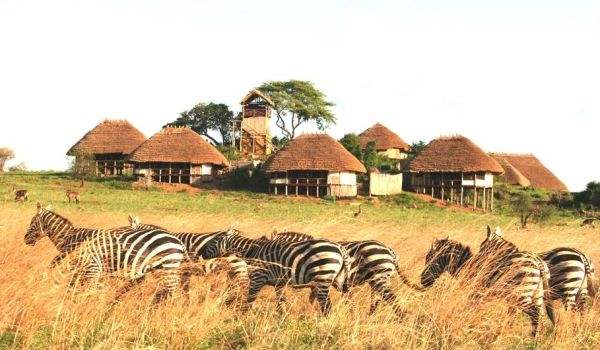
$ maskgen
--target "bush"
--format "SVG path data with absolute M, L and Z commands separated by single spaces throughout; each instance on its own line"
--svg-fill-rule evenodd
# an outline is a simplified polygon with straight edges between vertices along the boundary
M 259 168 L 254 169 L 246 168 L 237 168 L 225 174 L 222 182 L 222 186 L 228 189 L 239 190 L 246 190 L 260 192 L 267 192 L 268 184 L 268 179 L 265 173 Z

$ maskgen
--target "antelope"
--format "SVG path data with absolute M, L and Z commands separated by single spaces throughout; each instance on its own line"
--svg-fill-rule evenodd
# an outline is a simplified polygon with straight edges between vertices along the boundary
M 79 202 L 79 193 L 76 191 L 70 190 L 66 190 L 66 195 L 68 199 L 68 201 L 70 204 L 72 200 L 76 203 L 78 204 Z
M 15 196 L 15 202 L 19 202 L 17 201 L 23 202 L 28 200 L 28 190 L 22 189 L 16 190 L 13 185 L 12 191 L 13 189 L 13 193 Z

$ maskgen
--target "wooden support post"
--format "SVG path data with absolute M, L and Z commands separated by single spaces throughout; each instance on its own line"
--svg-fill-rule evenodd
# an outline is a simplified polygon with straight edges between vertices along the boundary
M 442 201 L 445 201 L 444 192 L 444 188 L 442 184 L 441 191 L 441 197 Z
M 171 163 L 169 163 L 169 167 L 168 172 L 169 170 L 168 177 L 168 182 L 171 183 L 172 181 L 171 174 L 172 172 Z
M 450 190 L 450 201 L 453 205 L 454 201 L 454 187 L 451 187 Z
M 464 188 L 461 183 L 460 199 L 460 205 L 462 208 L 463 204 L 464 190 Z
M 192 182 L 192 165 L 190 162 L 189 169 L 189 183 L 191 186 Z
M 181 183 L 182 182 L 181 177 L 182 173 L 182 169 L 180 168 L 179 167 L 178 176 L 179 174 L 178 179 L 178 183 Z
M 486 187 L 485 186 L 483 187 L 482 206 L 483 210 L 486 211 L 487 209 Z
M 474 187 L 474 193 L 473 208 L 476 209 L 477 207 L 477 202 L 478 198 L 477 193 L 477 187 Z
M 274 186 L 274 194 L 277 195 L 278 194 L 278 190 L 277 187 L 278 187 L 276 183 Z
M 297 182 L 296 181 L 295 190 L 295 195 L 298 196 L 298 189 L 299 187 Z
M 288 185 L 286 181 L 285 188 L 285 195 L 288 196 Z
M 491 193 L 490 209 L 492 212 L 494 209 L 494 201 L 493 186 L 491 188 L 490 195 Z

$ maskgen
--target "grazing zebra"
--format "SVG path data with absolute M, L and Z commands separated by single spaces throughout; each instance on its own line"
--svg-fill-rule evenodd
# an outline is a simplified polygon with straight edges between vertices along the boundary
M 422 290 L 422 288 L 412 283 L 408 279 L 401 271 L 397 255 L 393 249 L 376 240 L 365 240 L 363 241 L 344 241 L 336 242 L 345 248 L 352 259 L 352 263 L 350 269 L 350 274 L 346 280 L 342 289 L 342 293 L 348 292 L 351 287 L 358 286 L 367 283 L 370 285 L 372 293 L 372 303 L 370 309 L 370 313 L 374 313 L 381 300 L 394 304 L 396 297 L 392 289 L 391 278 L 396 275 L 408 286 L 416 290 Z M 289 241 L 287 242 L 300 241 L 314 239 L 311 235 L 297 232 L 281 232 L 272 236 L 272 240 Z M 398 309 L 396 309 L 397 314 L 402 312 Z
M 77 204 L 79 203 L 79 193 L 76 191 L 70 190 L 66 190 L 66 195 L 68 199 L 69 204 L 70 203 L 73 201 Z
M 289 285 L 295 288 L 311 288 L 310 300 L 318 300 L 322 314 L 330 313 L 331 305 L 329 294 L 329 288 L 333 286 L 340 290 L 349 272 L 351 260 L 343 247 L 335 243 L 325 240 L 309 240 L 297 242 L 288 242 L 264 239 L 252 239 L 242 236 L 238 231 L 230 230 L 224 235 L 218 237 L 219 245 L 219 252 L 217 257 L 234 254 L 247 259 L 252 259 L 253 263 L 258 264 L 263 272 L 255 274 L 258 278 L 250 280 L 252 295 L 256 295 L 265 285 L 274 285 L 279 300 L 283 299 L 283 286 Z
M 469 246 L 464 245 L 459 242 L 447 239 L 435 240 L 425 258 L 426 265 L 421 274 L 421 285 L 425 287 L 429 287 L 445 272 L 456 278 L 464 266 L 469 262 L 473 255 Z
M 581 311 L 585 308 L 587 302 L 594 299 L 596 292 L 595 285 L 594 266 L 591 260 L 583 253 L 577 249 L 565 247 L 560 247 L 538 254 L 548 265 L 550 273 L 550 294 L 553 299 L 561 299 L 567 311 L 575 308 Z
M 204 274 L 208 274 L 226 270 L 234 290 L 234 295 L 229 294 L 225 301 L 225 305 L 230 305 L 237 301 L 241 301 L 241 311 L 247 311 L 249 303 L 247 302 L 250 282 L 249 273 L 249 268 L 248 264 L 245 260 L 234 255 L 226 256 L 225 257 L 215 258 L 204 261 L 202 272 Z M 241 300 L 245 295 L 247 300 Z
M 186 251 L 180 240 L 164 231 L 154 229 L 146 230 L 101 230 L 78 228 L 74 227 L 70 221 L 47 208 L 43 208 L 38 203 L 37 212 L 32 219 L 24 239 L 27 245 L 34 245 L 46 235 L 61 253 L 60 257 L 65 257 L 68 253 L 77 268 L 70 285 L 74 285 L 75 281 L 79 278 L 81 283 L 93 282 L 97 283 L 104 272 L 120 272 L 129 280 L 128 284 L 117 292 L 117 299 L 144 278 L 145 274 L 151 271 L 158 270 L 160 274 L 160 288 L 154 296 L 154 303 L 162 300 L 171 294 L 176 288 L 180 280 L 179 268 L 186 255 Z
M 549 269 L 545 262 L 535 254 L 524 251 L 519 251 L 515 245 L 502 237 L 502 232 L 498 226 L 494 233 L 488 225 L 486 239 L 481 243 L 479 252 L 474 258 L 474 266 L 484 274 L 484 287 L 493 287 L 502 295 L 507 296 L 513 300 L 515 308 L 519 308 L 525 312 L 531 320 L 533 337 L 537 334 L 540 314 L 544 305 L 549 319 L 554 324 L 554 315 L 549 285 Z

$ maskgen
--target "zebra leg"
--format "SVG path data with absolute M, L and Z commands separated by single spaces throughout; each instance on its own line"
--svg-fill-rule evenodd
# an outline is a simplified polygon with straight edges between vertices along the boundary
M 243 306 L 242 304 L 241 310 L 242 312 L 246 312 L 254 301 L 255 301 L 261 289 L 265 286 L 266 282 L 263 278 L 250 278 L 247 298 L 246 302 Z
M 372 288 L 371 293 L 372 301 L 370 306 L 369 315 L 370 315 L 374 314 L 379 305 L 381 301 L 380 295 L 374 290 Z
M 284 292 L 284 286 L 278 285 L 274 287 L 276 288 L 275 289 L 277 301 L 277 309 L 280 313 L 285 311 L 285 307 L 286 300 Z
M 532 328 L 531 332 L 531 336 L 535 338 L 537 334 L 539 323 L 540 308 L 534 304 L 530 304 L 530 305 L 526 307 L 523 311 L 529 316 L 531 323 Z
M 312 294 L 314 293 L 315 297 L 319 303 L 321 312 L 324 315 L 329 315 L 331 308 L 331 302 L 329 296 L 329 285 L 318 285 L 313 288 Z
M 569 293 L 563 297 L 563 301 L 565 308 L 566 311 L 571 311 L 576 308 L 576 298 L 577 296 L 578 295 Z
M 396 303 L 396 297 L 394 293 L 391 288 L 391 284 L 389 278 L 384 278 L 382 279 L 374 280 L 369 282 L 372 289 L 372 294 L 378 295 L 381 298 L 374 299 L 370 309 L 372 314 L 376 309 L 379 304 L 380 300 L 390 303 L 393 307 L 395 312 L 400 319 L 404 319 L 405 313 Z
M 114 298 L 113 303 L 118 303 L 116 302 L 120 301 L 121 297 L 128 292 L 133 288 L 141 283 L 144 279 L 144 277 L 139 277 L 141 278 L 132 279 L 127 282 L 127 284 L 117 290 Z
M 180 275 L 178 270 L 174 269 L 162 271 L 159 284 L 161 288 L 155 293 L 153 301 L 153 306 L 163 301 L 173 294 L 173 293 L 177 288 L 180 284 Z

